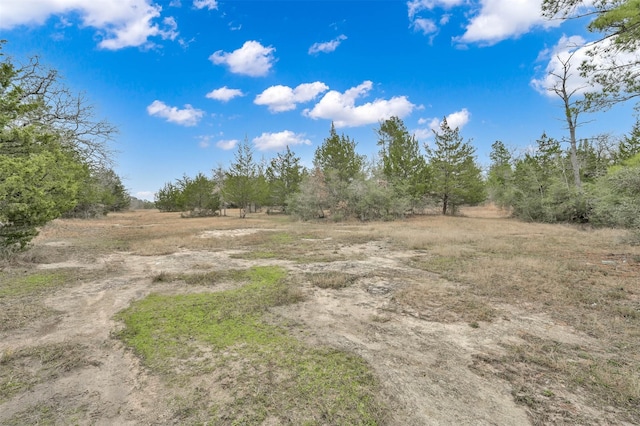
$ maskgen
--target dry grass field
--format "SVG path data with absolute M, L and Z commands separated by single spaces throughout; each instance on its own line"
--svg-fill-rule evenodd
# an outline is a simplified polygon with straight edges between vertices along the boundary
M 640 247 L 628 231 L 518 222 L 491 206 L 462 210 L 462 217 L 422 216 L 396 222 L 372 223 L 297 222 L 281 215 L 254 214 L 240 220 L 231 210 L 226 217 L 183 219 L 179 214 L 140 211 L 112 214 L 100 220 L 57 220 L 43 229 L 30 250 L 0 265 L 0 425 L 47 424 L 235 424 L 542 425 L 640 425 Z

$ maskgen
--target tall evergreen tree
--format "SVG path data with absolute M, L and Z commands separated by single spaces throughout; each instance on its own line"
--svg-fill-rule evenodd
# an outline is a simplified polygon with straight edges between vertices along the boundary
M 223 192 L 225 201 L 235 204 L 240 210 L 240 216 L 243 218 L 251 203 L 256 201 L 258 195 L 256 183 L 259 176 L 258 167 L 253 158 L 253 151 L 246 137 L 245 140 L 239 144 L 232 163 L 226 173 Z
M 420 198 L 426 194 L 429 182 L 429 176 L 427 164 L 420 152 L 418 142 L 414 135 L 410 135 L 403 122 L 400 118 L 394 116 L 381 122 L 379 127 L 376 131 L 379 137 L 378 144 L 381 148 L 379 153 L 382 165 L 382 171 L 387 180 L 393 185 L 398 192 L 409 197 L 413 203 L 417 202 Z
M 475 148 L 471 146 L 469 142 L 464 142 L 459 133 L 459 129 L 450 129 L 445 117 L 440 126 L 440 132 L 434 130 L 435 142 L 435 148 L 430 148 L 427 144 L 425 146 L 432 176 L 432 193 L 440 202 L 442 206 L 442 214 L 446 216 L 447 212 L 455 213 L 459 206 L 466 204 L 477 204 L 485 200 L 486 196 L 484 184 L 480 167 L 476 163 L 474 156 Z
M 215 182 L 211 179 L 207 178 L 204 174 L 200 172 L 193 178 L 184 177 L 183 184 L 182 196 L 184 200 L 184 205 L 183 210 L 188 211 L 190 216 L 214 216 L 220 205 L 219 197 L 215 190 L 216 186 Z
M 513 176 L 512 155 L 502 141 L 497 141 L 492 144 L 492 150 L 490 154 L 491 163 L 487 178 L 487 185 L 489 192 L 490 199 L 500 207 L 506 207 L 509 205 L 511 193 Z
M 634 125 L 630 134 L 624 136 L 624 138 L 620 141 L 616 155 L 616 162 L 621 163 L 631 158 L 640 153 L 640 115 Z
M 365 160 L 364 156 L 356 154 L 356 142 L 344 135 L 338 135 L 332 122 L 330 132 L 330 136 L 324 140 L 323 144 L 316 149 L 314 156 L 314 166 L 322 170 L 325 176 L 334 176 L 339 180 L 347 183 L 363 171 Z
M 300 157 L 296 156 L 287 145 L 285 153 L 278 153 L 276 157 L 272 158 L 266 170 L 266 176 L 270 189 L 270 196 L 272 204 L 278 206 L 282 206 L 286 212 L 287 199 L 297 191 L 304 175 L 304 170 L 300 163 Z

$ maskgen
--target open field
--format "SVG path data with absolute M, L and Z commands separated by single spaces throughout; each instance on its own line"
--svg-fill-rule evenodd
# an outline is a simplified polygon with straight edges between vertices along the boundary
M 523 424 L 640 425 L 640 248 L 626 231 L 517 222 L 492 207 L 465 209 L 463 217 L 424 216 L 389 223 L 301 223 L 279 215 L 253 214 L 242 220 L 235 216 L 183 220 L 179 214 L 142 211 L 112 214 L 101 220 L 57 220 L 44 228 L 31 249 L 0 268 L 0 425 L 44 424 L 258 424 L 519 425 Z

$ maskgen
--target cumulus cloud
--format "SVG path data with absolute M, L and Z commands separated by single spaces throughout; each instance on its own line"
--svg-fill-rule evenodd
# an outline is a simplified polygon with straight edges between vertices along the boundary
M 234 149 L 239 142 L 239 140 L 234 139 L 232 140 L 221 140 L 216 143 L 216 146 L 224 150 L 229 150 Z
M 9 29 L 22 25 L 43 25 L 48 18 L 55 15 L 65 20 L 77 15 L 80 20 L 80 26 L 96 29 L 100 41 L 98 46 L 104 49 L 115 50 L 127 47 L 150 46 L 155 44 L 148 39 L 155 37 L 167 40 L 173 40 L 178 36 L 177 27 L 174 18 L 166 17 L 158 22 L 163 8 L 149 0 L 39 0 L 37 1 L 16 1 L 4 2 L 0 22 L 0 29 Z
M 590 57 L 587 56 L 588 48 L 586 45 L 586 40 L 580 36 L 574 36 L 568 37 L 563 35 L 556 45 L 552 48 L 543 50 L 539 55 L 539 60 L 547 60 L 548 62 L 544 70 L 544 75 L 539 78 L 535 78 L 531 80 L 531 84 L 534 89 L 545 96 L 553 97 L 558 96 L 551 90 L 562 82 L 560 76 L 564 76 L 564 67 L 566 63 L 570 68 L 567 77 L 567 92 L 572 93 L 581 94 L 592 88 L 587 79 L 581 75 L 578 69 L 582 63 Z
M 462 110 L 452 113 L 447 116 L 446 117 L 448 125 L 451 129 L 457 128 L 461 129 L 468 123 L 470 119 L 470 115 L 469 111 L 464 107 Z
M 285 148 L 288 146 L 299 145 L 303 144 L 306 145 L 310 145 L 311 141 L 305 138 L 305 134 L 297 134 L 288 130 L 283 130 L 285 131 L 274 133 L 262 133 L 262 135 L 253 139 L 253 143 L 259 151 L 276 150 L 280 150 Z
M 325 84 L 321 82 L 307 83 L 301 84 L 295 88 L 281 85 L 271 86 L 265 90 L 255 98 L 254 103 L 258 105 L 266 105 L 272 113 L 282 112 L 295 109 L 297 104 L 310 101 L 314 99 L 321 93 L 326 91 L 330 88 Z
M 546 28 L 559 26 L 562 22 L 561 20 L 547 20 L 541 16 L 541 0 L 481 0 L 481 7 L 479 13 L 473 17 L 467 26 L 464 34 L 456 40 L 462 43 L 480 43 L 491 45 L 506 39 L 519 36 L 528 32 L 535 27 L 541 27 Z
M 356 106 L 355 103 L 358 98 L 367 95 L 374 85 L 370 80 L 365 82 L 342 93 L 333 90 L 326 93 L 320 101 L 311 109 L 306 109 L 302 114 L 313 119 L 322 118 L 332 120 L 336 127 L 353 127 L 375 123 L 393 116 L 404 117 L 411 113 L 416 106 L 410 102 L 405 96 L 400 96 L 389 99 L 377 99 L 371 102 Z
M 335 39 L 327 42 L 315 43 L 309 48 L 308 52 L 309 54 L 328 53 L 335 51 L 342 41 L 346 40 L 348 38 L 342 34 Z
M 194 8 L 198 9 L 202 9 L 206 8 L 209 10 L 214 10 L 218 8 L 217 0 L 194 0 L 193 3 Z
M 240 97 L 245 95 L 241 90 L 237 89 L 231 89 L 226 86 L 220 87 L 222 88 L 215 89 L 210 92 L 206 94 L 206 97 L 210 99 L 218 100 L 223 102 L 227 102 L 236 97 Z
M 438 118 L 421 118 L 417 121 L 419 125 L 423 125 L 427 124 L 427 128 L 419 128 L 414 131 L 414 135 L 420 140 L 428 139 L 433 136 L 433 132 L 439 132 L 442 120 Z M 454 112 L 446 116 L 448 126 L 452 129 L 461 129 L 469 122 L 471 114 L 465 107 L 459 111 Z
M 246 75 L 254 77 L 263 76 L 269 72 L 275 60 L 273 53 L 276 48 L 263 46 L 258 41 L 246 41 L 242 47 L 232 52 L 224 52 L 221 50 L 215 52 L 209 58 L 215 65 L 226 65 L 232 73 Z
M 204 111 L 193 108 L 190 104 L 185 105 L 184 109 L 179 109 L 176 107 L 170 107 L 163 102 L 155 99 L 147 108 L 147 111 L 150 116 L 155 116 L 163 118 L 169 122 L 185 126 L 195 126 L 204 115 Z

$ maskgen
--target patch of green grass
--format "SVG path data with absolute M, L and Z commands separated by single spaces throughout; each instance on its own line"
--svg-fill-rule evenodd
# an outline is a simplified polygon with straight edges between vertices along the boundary
M 290 244 L 295 242 L 295 240 L 300 238 L 289 233 L 283 232 L 279 232 L 277 233 L 271 234 L 269 237 L 271 243 L 278 244 Z
M 11 298 L 37 295 L 66 285 L 71 279 L 68 272 L 37 272 L 26 275 L 12 274 L 3 275 L 0 279 L 0 299 L 5 298 Z
M 284 327 L 264 318 L 270 307 L 298 302 L 301 296 L 285 279 L 286 271 L 277 267 L 256 267 L 245 272 L 249 282 L 238 289 L 215 293 L 172 296 L 151 295 L 117 315 L 126 325 L 116 335 L 133 348 L 145 364 L 178 387 L 187 378 L 220 384 L 228 396 L 227 401 L 202 397 L 192 404 L 179 404 L 173 415 L 182 422 L 209 422 L 227 424 L 257 424 L 271 418 L 289 424 L 378 424 L 383 422 L 385 410 L 376 397 L 378 383 L 365 362 L 358 356 L 333 349 L 310 347 L 290 335 Z
M 69 371 L 89 365 L 90 361 L 86 358 L 84 346 L 78 344 L 62 343 L 28 348 L 13 352 L 5 351 L 0 354 L 0 402 L 7 400 L 13 396 L 32 388 L 35 384 L 47 382 Z

